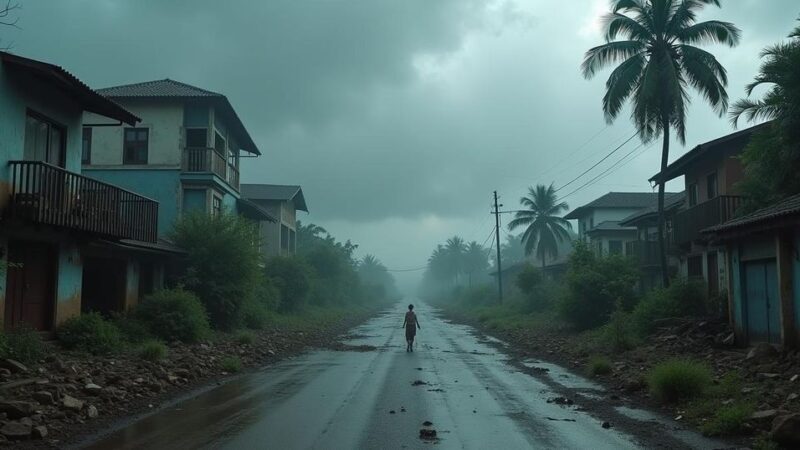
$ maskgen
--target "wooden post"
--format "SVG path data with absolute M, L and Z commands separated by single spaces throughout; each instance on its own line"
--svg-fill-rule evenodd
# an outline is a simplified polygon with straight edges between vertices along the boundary
M 783 345 L 789 348 L 795 348 L 797 343 L 795 328 L 795 320 L 793 296 L 793 280 L 792 276 L 793 270 L 792 264 L 793 256 L 793 250 L 791 230 L 780 230 L 775 236 L 779 294 L 780 300 L 781 340 Z

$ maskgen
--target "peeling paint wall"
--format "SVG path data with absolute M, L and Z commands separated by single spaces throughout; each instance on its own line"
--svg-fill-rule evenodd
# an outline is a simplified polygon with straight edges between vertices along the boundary
M 72 317 L 79 315 L 81 310 L 81 294 L 83 271 L 82 259 L 77 245 L 68 243 L 64 243 L 59 246 L 58 253 L 58 265 L 56 279 L 57 286 L 56 293 L 55 326 Z

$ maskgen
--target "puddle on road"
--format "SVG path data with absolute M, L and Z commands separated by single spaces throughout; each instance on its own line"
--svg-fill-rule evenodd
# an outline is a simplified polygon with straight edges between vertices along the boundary
M 572 373 L 558 365 L 533 359 L 527 359 L 521 362 L 526 367 L 537 370 L 537 372 L 544 373 L 553 381 L 567 388 L 598 391 L 603 393 L 605 390 L 602 386 L 585 378 Z

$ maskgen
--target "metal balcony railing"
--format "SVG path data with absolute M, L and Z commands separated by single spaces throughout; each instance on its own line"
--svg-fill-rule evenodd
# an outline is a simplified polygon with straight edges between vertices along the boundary
M 137 194 L 98 180 L 68 171 L 62 168 L 40 161 L 10 161 L 11 181 L 10 203 L 6 213 L 9 219 L 20 220 L 89 232 L 113 238 L 123 238 L 151 242 L 157 241 L 158 202 Z
M 187 147 L 184 152 L 183 163 L 183 168 L 184 172 L 202 173 L 212 173 L 224 180 L 232 187 L 238 191 L 240 186 L 239 173 L 238 169 L 232 164 L 214 148 L 198 147 Z

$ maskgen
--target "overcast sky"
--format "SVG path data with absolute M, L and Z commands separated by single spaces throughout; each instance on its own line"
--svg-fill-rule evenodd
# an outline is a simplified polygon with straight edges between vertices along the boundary
M 227 95 L 264 154 L 260 158 L 243 160 L 243 182 L 302 184 L 311 213 L 299 219 L 323 225 L 338 237 L 359 243 L 361 253 L 374 253 L 392 269 L 421 267 L 435 244 L 454 234 L 483 243 L 494 226 L 488 212 L 492 190 L 498 190 L 506 207 L 514 208 L 527 185 L 554 182 L 558 187 L 573 179 L 633 133 L 627 114 L 607 128 L 600 108 L 606 73 L 589 82 L 580 77 L 579 66 L 585 50 L 602 42 L 598 19 L 608 8 L 608 0 L 452 0 L 256 1 L 234 0 L 21 0 L 18 29 L 0 29 L 0 39 L 18 54 L 59 64 L 95 88 L 170 77 Z M 722 9 L 708 8 L 702 17 L 734 21 L 743 31 L 743 44 L 736 48 L 709 47 L 729 70 L 731 99 L 739 98 L 758 68 L 760 48 L 782 39 L 794 27 L 800 8 L 798 0 L 726 0 Z M 650 191 L 647 179 L 657 171 L 660 146 L 637 148 L 636 138 L 603 165 L 558 193 L 565 196 L 629 153 L 630 162 L 565 199 L 573 208 L 609 191 Z M 689 114 L 686 146 L 673 145 L 671 161 L 696 144 L 730 132 L 732 127 L 698 99 Z M 400 281 L 409 281 L 420 273 L 404 273 Z

